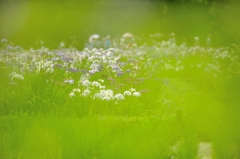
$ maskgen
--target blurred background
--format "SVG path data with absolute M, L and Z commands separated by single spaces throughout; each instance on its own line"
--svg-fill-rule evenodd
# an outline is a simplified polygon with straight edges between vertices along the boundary
M 62 0 L 44 0 L 40 1 L 14 0 L 4 0 L 0 2 L 0 38 L 7 38 L 15 44 L 27 49 L 31 47 L 37 47 L 38 43 L 35 41 L 43 40 L 46 47 L 53 48 L 57 48 L 62 40 L 68 44 L 73 38 L 77 39 L 78 45 L 78 49 L 82 49 L 85 43 L 91 35 L 96 33 L 102 36 L 110 35 L 112 38 L 119 37 L 126 32 L 130 32 L 138 36 L 147 36 L 150 34 L 163 33 L 166 39 L 171 32 L 175 33 L 178 44 L 182 43 L 184 38 L 190 45 L 194 43 L 194 37 L 198 36 L 203 44 L 210 33 L 213 37 L 215 46 L 225 46 L 230 44 L 239 42 L 240 32 L 240 21 L 238 16 L 240 15 L 240 3 L 236 0 L 97 0 L 79 0 L 70 0 L 66 1 Z

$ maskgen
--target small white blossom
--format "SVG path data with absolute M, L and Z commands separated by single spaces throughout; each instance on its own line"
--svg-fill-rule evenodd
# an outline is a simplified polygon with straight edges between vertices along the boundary
M 98 87 L 101 89 L 105 89 L 107 87 L 103 86 Z
M 1 41 L 1 43 L 7 43 L 8 41 L 8 39 L 3 38 Z
M 101 93 L 95 93 L 94 98 L 95 99 L 96 98 L 101 99 L 105 96 Z
M 196 40 L 199 40 L 199 37 L 197 36 L 193 38 Z
M 96 98 L 104 100 L 108 100 L 113 99 L 113 91 L 111 90 L 100 90 L 100 92 L 95 94 L 94 97 L 95 98 Z
M 22 75 L 16 74 L 12 76 L 12 81 L 15 77 L 17 79 L 24 80 L 24 77 Z
M 74 82 L 74 80 L 70 80 L 72 79 L 68 80 L 63 81 L 66 83 L 73 84 Z
M 134 66 L 133 69 L 138 70 L 139 70 L 139 67 L 138 66 Z
M 108 89 L 109 90 L 104 91 L 105 96 L 111 97 L 112 99 L 113 95 L 113 91 Z
M 100 87 L 101 85 L 99 82 L 93 81 L 91 85 L 96 87 Z
M 119 94 L 116 94 L 114 98 L 118 100 L 124 100 L 125 98 L 122 94 L 118 93 Z
M 134 92 L 137 91 L 133 88 L 130 88 L 131 93 L 132 92 Z
M 90 90 L 87 89 L 83 91 L 82 96 L 86 97 L 86 96 L 90 95 L 91 91 L 90 93 Z
M 75 95 L 74 91 L 73 93 L 72 91 L 69 95 L 70 97 L 74 97 Z
M 79 88 L 75 88 L 74 90 L 73 88 L 73 92 L 80 92 L 80 89 Z
M 97 80 L 103 83 L 105 81 L 101 79 L 99 79 Z
M 133 96 L 140 97 L 141 96 L 140 92 L 135 92 L 134 91 Z
M 46 73 L 53 73 L 54 71 L 55 70 L 51 68 L 47 68 L 46 71 Z
M 132 95 L 131 91 L 126 91 L 125 90 L 124 95 L 131 96 Z
M 13 73 L 9 74 L 9 78 L 10 76 L 11 78 L 15 75 L 17 75 L 17 73 L 15 72 L 11 72 Z
M 107 96 L 106 96 L 101 99 L 103 100 L 107 100 L 107 101 L 111 100 L 111 97 Z
M 88 80 L 84 80 L 82 83 L 83 86 L 87 87 L 92 83 Z
M 62 47 L 66 46 L 65 45 L 64 42 L 61 42 L 60 45 Z

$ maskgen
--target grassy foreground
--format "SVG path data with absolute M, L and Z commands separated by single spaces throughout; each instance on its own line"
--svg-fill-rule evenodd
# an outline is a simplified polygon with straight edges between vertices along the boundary
M 111 106 L 116 108 L 105 108 L 110 106 L 106 104 L 89 103 L 93 107 L 88 109 L 89 113 L 83 117 L 72 116 L 68 117 L 63 117 L 56 113 L 41 115 L 30 116 L 26 114 L 10 115 L 1 117 L 1 145 L 0 149 L 2 158 L 170 158 L 174 156 L 178 158 L 194 158 L 199 155 L 198 151 L 200 142 L 212 142 L 214 151 L 211 155 L 217 158 L 233 158 L 238 152 L 238 147 L 239 139 L 237 133 L 232 133 L 237 129 L 231 130 L 224 120 L 224 106 L 218 101 L 205 92 L 193 85 L 187 83 L 179 79 L 172 79 L 162 95 L 163 104 L 160 98 L 154 98 L 152 102 L 150 96 L 145 100 L 150 101 L 143 104 L 137 102 L 121 103 L 118 105 L 112 104 Z M 139 110 L 139 113 L 127 114 L 98 114 L 91 115 L 89 110 L 95 111 L 100 108 L 95 108 L 93 106 L 108 110 L 121 109 L 120 113 L 124 111 L 128 112 L 132 109 Z M 143 108 L 136 108 L 136 105 Z M 76 109 L 81 109 L 81 105 Z

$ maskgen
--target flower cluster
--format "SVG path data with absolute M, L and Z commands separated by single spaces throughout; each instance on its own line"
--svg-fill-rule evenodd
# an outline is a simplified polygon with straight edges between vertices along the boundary
M 65 48 L 63 44 L 56 50 L 51 50 L 45 47 L 36 50 L 32 48 L 25 50 L 18 46 L 9 46 L 1 49 L 0 56 L 0 62 L 5 65 L 2 69 L 9 68 L 14 72 L 9 75 L 11 82 L 17 79 L 22 80 L 28 77 L 24 74 L 30 74 L 37 75 L 42 74 L 48 77 L 47 81 L 59 82 L 62 85 L 73 88 L 71 92 L 69 92 L 69 97 L 73 98 L 78 96 L 83 97 L 90 97 L 94 99 L 109 100 L 123 100 L 129 96 L 139 97 L 141 94 L 133 89 L 126 88 L 118 90 L 117 87 L 123 85 L 128 81 L 130 87 L 137 84 L 137 79 L 150 76 L 155 73 L 158 74 L 162 74 L 165 72 L 182 72 L 189 69 L 194 70 L 201 70 L 206 73 L 210 74 L 214 77 L 221 73 L 240 76 L 240 69 L 238 53 L 240 49 L 236 44 L 230 47 L 215 48 L 196 46 L 189 47 L 185 45 L 178 46 L 168 41 L 162 41 L 153 46 L 143 46 L 137 47 L 127 50 L 122 50 L 117 48 L 103 49 L 88 49 L 80 50 L 69 48 Z M 8 44 L 7 40 L 3 38 L 2 42 Z M 193 58 L 195 61 L 191 61 Z
M 105 101 L 114 100 L 124 100 L 126 96 L 131 96 L 140 97 L 141 95 L 141 93 L 132 88 L 129 90 L 124 91 L 124 93 L 114 93 L 114 91 L 110 89 L 106 89 L 106 86 L 102 84 L 104 84 L 104 80 L 100 79 L 97 81 L 91 81 L 88 79 L 89 77 L 87 74 L 86 76 L 82 76 L 82 77 L 78 82 L 78 88 L 73 88 L 73 90 L 69 93 L 69 97 L 71 98 L 76 96 L 81 97 L 90 97 L 94 99 L 107 100 Z

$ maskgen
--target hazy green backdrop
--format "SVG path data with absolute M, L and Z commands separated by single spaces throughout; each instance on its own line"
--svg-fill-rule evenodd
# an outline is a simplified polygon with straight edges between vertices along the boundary
M 26 1 L 6 0 L 1 2 L 0 7 L 0 38 L 7 38 L 16 44 L 27 48 L 34 47 L 37 40 L 44 40 L 46 46 L 55 48 L 63 40 L 67 41 L 73 36 L 78 36 L 79 48 L 81 48 L 90 35 L 96 33 L 103 35 L 101 36 L 111 35 L 112 37 L 119 36 L 126 32 L 131 32 L 136 35 L 142 36 L 146 36 L 153 33 L 164 33 L 167 37 L 171 32 L 175 32 L 177 36 L 177 42 L 181 43 L 183 38 L 187 38 L 191 45 L 195 36 L 199 36 L 202 44 L 209 33 L 213 35 L 216 45 L 226 45 L 235 42 L 239 42 L 240 32 L 238 28 L 240 28 L 239 16 L 239 2 L 232 0 L 224 0 L 220 1 L 214 0 L 131 0 L 103 0 L 97 1 L 93 0 L 83 1 L 72 0 L 66 1 L 59 0 L 41 1 Z

